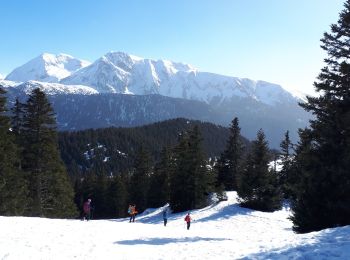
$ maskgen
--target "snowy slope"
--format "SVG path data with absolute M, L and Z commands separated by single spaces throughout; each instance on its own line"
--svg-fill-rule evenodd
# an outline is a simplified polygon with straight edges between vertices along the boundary
M 134 259 L 282 259 L 350 259 L 350 227 L 345 227 L 325 230 L 302 235 L 293 233 L 291 229 L 292 224 L 288 218 L 290 212 L 286 209 L 272 213 L 264 213 L 241 208 L 236 203 L 236 193 L 228 193 L 229 200 L 209 207 L 191 212 L 194 219 L 190 230 L 186 230 L 183 219 L 186 213 L 170 214 L 168 226 L 164 228 L 161 218 L 161 209 L 150 210 L 141 216 L 137 217 L 135 223 L 129 223 L 127 219 L 95 220 L 88 222 L 77 220 L 67 220 L 15 217 L 0 217 L 1 230 L 0 235 L 0 259 Z
M 159 94 L 171 97 L 203 101 L 209 103 L 213 102 L 217 103 L 235 96 L 252 98 L 265 104 L 288 103 L 295 102 L 296 98 L 290 93 L 278 85 L 262 81 L 256 81 L 199 71 L 190 65 L 164 60 L 158 60 L 146 59 L 120 52 L 110 52 L 90 65 L 80 70 L 68 77 L 60 81 L 64 84 L 77 84 L 90 86 L 102 93 L 131 93 L 139 95 L 152 94 Z
M 47 53 L 44 53 L 39 56 L 31 60 L 25 64 L 17 68 L 7 75 L 6 80 L 25 82 L 26 81 L 33 80 L 45 82 L 59 82 L 63 78 L 67 77 L 78 70 L 90 64 L 90 62 L 85 61 L 77 59 L 69 55 L 64 54 L 60 54 L 56 55 Z
M 57 83 L 51 83 L 35 81 L 19 82 L 10 81 L 6 80 L 0 80 L 0 86 L 4 87 L 6 90 L 11 91 L 11 90 L 18 94 L 21 93 L 30 94 L 34 89 L 39 88 L 48 95 L 69 94 L 77 94 L 86 95 L 99 94 L 96 90 L 90 87 L 79 85 L 64 85 Z

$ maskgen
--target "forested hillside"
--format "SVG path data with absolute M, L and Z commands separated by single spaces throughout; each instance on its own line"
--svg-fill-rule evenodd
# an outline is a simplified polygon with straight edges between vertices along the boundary
M 156 123 L 140 127 L 128 128 L 116 128 L 94 129 L 72 132 L 63 132 L 59 133 L 59 144 L 61 156 L 67 167 L 69 175 L 73 178 L 86 174 L 90 172 L 99 175 L 113 175 L 130 170 L 134 165 L 135 157 L 139 149 L 142 147 L 151 155 L 151 159 L 155 162 L 159 159 L 162 149 L 166 147 L 170 148 L 176 144 L 182 132 L 189 130 L 195 125 L 198 125 L 203 138 L 203 150 L 208 158 L 218 157 L 223 151 L 229 135 L 229 129 L 221 126 L 203 122 L 180 118 Z M 246 148 L 250 142 L 243 137 L 241 138 Z

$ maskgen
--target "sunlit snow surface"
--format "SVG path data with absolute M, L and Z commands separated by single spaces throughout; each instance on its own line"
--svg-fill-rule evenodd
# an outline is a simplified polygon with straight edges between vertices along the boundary
M 4 80 L 0 80 L 0 86 L 6 89 L 14 88 L 23 92 L 27 94 L 27 95 L 31 94 L 34 89 L 39 88 L 43 91 L 48 95 L 67 94 L 72 94 L 91 95 L 98 94 L 98 91 L 90 87 L 79 85 L 64 85 L 57 83 L 53 83 L 34 81 L 33 80 L 25 82 L 16 82 Z
M 7 75 L 6 79 L 12 81 L 19 81 L 23 82 L 31 80 L 46 82 L 51 82 L 56 83 L 60 80 L 71 75 L 73 73 L 84 67 L 90 65 L 90 62 L 82 60 L 77 59 L 69 55 L 65 54 L 60 54 L 56 55 L 54 54 L 44 53 L 29 61 L 23 65 L 15 69 L 8 75 Z
M 0 217 L 0 259 L 149 259 L 350 259 L 350 227 L 323 230 L 323 231 L 300 235 L 296 234 L 291 230 L 292 224 L 288 217 L 290 212 L 286 209 L 272 213 L 264 213 L 241 208 L 236 203 L 236 194 L 232 192 L 228 194 L 229 200 L 209 207 L 191 212 L 194 219 L 190 230 L 186 230 L 184 219 L 186 212 L 177 214 L 170 214 L 168 226 L 164 227 L 162 223 L 162 209 L 151 209 L 136 218 L 136 223 L 129 223 L 127 219 L 95 220 L 89 221 L 15 217 Z

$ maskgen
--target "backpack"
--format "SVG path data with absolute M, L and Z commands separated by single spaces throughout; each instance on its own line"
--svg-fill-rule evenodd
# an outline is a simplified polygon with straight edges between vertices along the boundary
M 83 208 L 84 212 L 86 213 L 90 211 L 91 207 L 90 208 L 90 203 L 89 202 L 85 202 Z

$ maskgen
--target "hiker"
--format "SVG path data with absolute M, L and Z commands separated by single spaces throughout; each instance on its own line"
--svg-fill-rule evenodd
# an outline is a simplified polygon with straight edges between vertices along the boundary
M 91 217 L 91 199 L 89 199 L 84 203 L 83 208 L 83 220 L 87 219 L 85 220 L 89 221 Z
M 135 205 L 129 205 L 128 212 L 130 216 L 130 221 L 128 222 L 135 222 L 135 215 L 137 214 L 136 207 Z
M 165 226 L 167 225 L 167 209 L 164 209 L 162 214 L 163 214 L 164 227 Z
M 184 220 L 186 221 L 187 225 L 187 230 L 191 229 L 190 228 L 190 226 L 192 218 L 190 217 L 190 213 L 188 213 L 185 218 Z

